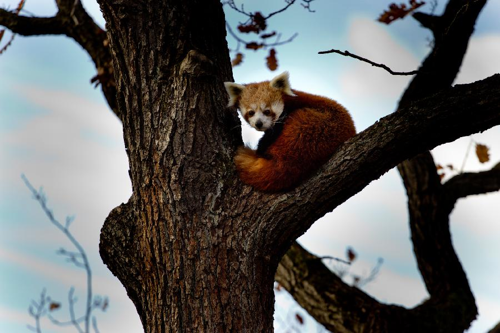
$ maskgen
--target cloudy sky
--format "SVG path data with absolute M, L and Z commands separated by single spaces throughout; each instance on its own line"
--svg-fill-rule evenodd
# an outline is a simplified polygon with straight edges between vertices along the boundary
M 37 188 L 43 186 L 55 215 L 62 221 L 70 214 L 76 217 L 70 229 L 87 250 L 93 269 L 95 293 L 109 296 L 111 303 L 105 314 L 97 314 L 101 332 L 141 332 L 140 321 L 123 288 L 102 263 L 98 253 L 99 231 L 110 209 L 128 200 L 131 191 L 120 123 L 107 107 L 99 89 L 95 89 L 88 83 L 95 73 L 92 62 L 77 44 L 65 37 L 39 37 L 25 38 L 17 36 L 12 46 L 0 58 L 0 243 L 0 332 L 29 332 L 25 325 L 34 323 L 27 310 L 31 300 L 38 298 L 44 287 L 53 298 L 65 304 L 57 314 L 62 319 L 67 318 L 67 291 L 74 285 L 79 299 L 77 310 L 83 305 L 85 281 L 83 272 L 67 263 L 54 252 L 61 247 L 72 250 L 71 245 L 49 222 L 22 182 L 20 175 L 24 173 Z M 270 29 L 279 29 L 284 39 L 298 31 L 295 41 L 277 49 L 279 68 L 274 74 L 265 67 L 265 52 L 246 52 L 243 64 L 233 69 L 235 80 L 240 83 L 268 80 L 283 70 L 289 70 L 293 88 L 334 98 L 349 109 L 359 132 L 392 111 L 410 78 L 392 76 L 382 70 L 339 55 L 318 55 L 317 52 L 333 48 L 350 51 L 400 71 L 414 71 L 429 49 L 430 34 L 410 18 L 385 26 L 374 21 L 391 1 L 360 0 L 347 2 L 318 0 L 311 4 L 316 13 L 309 13 L 298 4 L 269 21 Z M 316 223 L 299 241 L 315 254 L 343 257 L 347 246 L 353 246 L 360 258 L 352 269 L 359 274 L 368 274 L 380 256 L 385 260 L 376 279 L 364 289 L 381 301 L 413 307 L 427 297 L 413 256 L 407 220 L 405 193 L 397 172 L 392 170 Z M 451 217 L 453 241 L 477 299 L 479 315 L 469 332 L 485 332 L 500 320 L 500 272 L 499 215 L 500 193 L 460 199 Z M 481 15 L 457 83 L 471 82 L 500 72 L 500 1 L 490 1 Z M 471 140 L 488 145 L 493 162 L 481 166 L 472 153 L 465 162 L 465 171 L 487 170 L 500 160 L 500 127 L 436 148 L 433 152 L 436 162 L 461 167 Z M 52 15 L 55 11 L 54 0 L 27 1 L 26 10 L 35 15 Z M 282 8 L 284 1 L 247 1 L 245 9 L 267 12 Z M 84 0 L 84 6 L 102 26 L 98 5 L 93 0 Z M 255 146 L 259 136 L 243 125 L 244 140 Z M 246 18 L 227 10 L 228 21 L 234 25 Z M 278 294 L 279 308 L 292 306 L 286 296 Z M 14 8 L 17 1 L 3 0 L 0 6 Z M 48 326 L 43 332 L 58 332 L 62 330 Z M 315 332 L 317 328 L 307 319 L 308 329 Z M 279 310 L 276 315 L 286 319 L 286 311 Z M 235 42 L 229 37 L 229 46 L 235 48 Z M 445 2 L 438 2 L 437 14 Z

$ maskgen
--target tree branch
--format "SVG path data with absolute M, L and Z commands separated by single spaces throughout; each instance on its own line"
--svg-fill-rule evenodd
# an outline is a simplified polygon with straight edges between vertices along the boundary
M 489 331 L 487 332 L 490 333 L 500 333 L 500 321 L 496 326 Z
M 399 306 L 382 304 L 359 289 L 348 285 L 332 272 L 315 256 L 306 251 L 298 243 L 294 243 L 279 264 L 275 278 L 277 282 L 285 288 L 303 308 L 330 331 L 342 333 L 359 332 L 380 332 L 395 333 L 404 332 L 408 333 L 417 332 L 446 332 L 450 327 L 450 321 L 457 321 L 452 315 L 448 320 L 444 320 L 443 313 L 451 312 L 455 314 L 459 305 L 451 297 L 441 303 L 428 301 L 412 309 L 407 309 Z
M 279 245 L 285 237 L 296 238 L 301 234 L 317 219 L 337 206 L 362 189 L 369 183 L 403 160 L 442 143 L 500 124 L 500 97 L 496 92 L 500 87 L 500 75 L 496 75 L 482 81 L 454 87 L 412 104 L 382 119 L 377 123 L 344 144 L 319 173 L 290 193 L 278 195 L 277 200 L 271 200 L 272 206 L 268 213 L 276 216 L 276 224 L 266 230 L 271 238 L 268 242 Z M 454 312 L 464 314 L 460 322 L 455 319 L 450 321 L 444 317 L 432 324 L 455 325 L 460 329 L 470 323 L 470 315 L 476 313 L 469 306 L 474 307 L 474 301 L 467 287 L 459 284 L 464 280 L 455 275 L 449 286 L 447 276 L 461 270 L 459 265 L 451 272 L 447 272 L 430 263 L 429 270 L 422 270 L 431 298 L 427 304 L 441 304 L 439 310 L 419 306 L 413 310 L 429 318 L 435 312 L 441 315 Z M 418 261 L 425 260 L 430 256 L 439 257 L 438 253 L 445 251 L 444 259 L 455 255 L 451 243 L 444 246 L 444 242 L 449 239 L 447 214 L 437 227 L 430 224 L 418 224 L 419 228 L 431 227 L 423 229 L 420 241 L 413 240 Z M 299 301 L 321 324 L 324 309 L 334 313 L 345 311 L 345 317 L 356 316 L 352 311 L 371 312 L 362 307 L 328 307 L 325 299 L 325 308 L 316 304 L 314 309 L 308 306 L 306 301 Z M 288 289 L 297 300 L 296 293 L 304 293 L 318 287 L 318 295 L 329 294 L 315 281 L 310 280 L 307 285 L 293 287 Z M 383 321 L 385 315 L 404 317 L 410 315 L 401 313 L 402 308 L 385 307 L 377 320 Z M 422 190 L 439 195 L 440 184 L 434 168 L 438 190 L 430 190 L 425 182 L 416 191 Z M 356 293 L 356 297 L 375 309 L 379 306 Z M 406 167 L 418 167 L 422 157 L 417 157 L 415 161 L 410 161 Z M 419 320 L 408 317 L 406 321 L 417 324 Z M 393 332 L 412 332 L 397 327 Z M 438 236 L 428 237 L 431 232 L 438 230 Z M 317 273 L 305 272 L 306 276 L 314 277 Z M 342 321 L 337 317 L 336 326 Z M 426 171 L 427 167 L 423 164 L 422 171 Z M 296 261 L 297 258 L 292 256 L 290 260 Z M 408 199 L 413 202 L 411 193 Z M 427 250 L 428 255 L 421 256 Z M 410 174 L 416 174 L 414 169 Z M 454 267 L 457 261 L 452 261 Z M 440 276 L 443 281 L 437 281 Z M 269 201 L 269 198 L 260 200 Z M 434 245 L 438 248 L 435 252 Z
M 107 36 L 105 31 L 101 29 L 87 13 L 79 0 L 62 0 L 57 2 L 59 12 L 53 17 L 46 18 L 40 17 L 33 17 L 21 16 L 0 8 L 0 24 L 11 30 L 14 33 L 26 36 L 43 35 L 53 34 L 54 35 L 65 35 L 75 40 L 89 54 L 93 61 L 97 70 L 97 74 L 91 81 L 102 85 L 101 87 L 108 104 L 114 113 L 118 115 L 118 111 L 116 99 L 116 85 L 114 80 L 112 64 L 110 52 L 108 46 Z
M 455 176 L 449 180 L 443 185 L 446 192 L 450 199 L 455 201 L 462 198 L 472 195 L 483 194 L 500 190 L 500 162 L 490 170 L 476 173 L 463 173 Z
M 12 12 L 0 8 L 0 25 L 7 28 L 13 32 L 24 36 L 47 35 L 59 35 L 64 34 L 64 27 L 61 18 L 57 16 L 51 17 L 30 17 L 18 15 Z
M 438 16 L 433 15 L 420 12 L 416 12 L 411 16 L 416 20 L 424 27 L 430 30 L 434 33 L 439 30 L 438 29 L 438 25 L 440 21 L 440 17 Z
M 273 243 L 284 252 L 289 244 L 307 230 L 312 223 L 364 188 L 368 184 L 402 161 L 441 144 L 452 141 L 460 137 L 488 129 L 500 123 L 500 97 L 497 92 L 500 87 L 500 75 L 495 75 L 487 79 L 470 84 L 457 86 L 443 91 L 435 95 L 419 101 L 382 119 L 344 144 L 321 170 L 294 191 L 277 195 L 280 200 L 273 200 L 269 213 L 279 215 L 273 220 L 277 223 L 265 232 L 270 237 L 269 242 Z M 288 239 L 289 243 L 282 239 Z
M 367 59 L 354 54 L 349 52 L 350 51 L 342 51 L 334 49 L 330 49 L 332 50 L 318 52 L 318 54 L 323 54 L 336 53 L 344 56 L 351 57 L 370 64 L 375 67 L 379 67 L 384 69 L 393 75 L 414 75 L 418 73 L 418 70 L 416 70 L 408 72 L 398 72 L 394 71 L 387 66 L 383 64 L 376 63 Z

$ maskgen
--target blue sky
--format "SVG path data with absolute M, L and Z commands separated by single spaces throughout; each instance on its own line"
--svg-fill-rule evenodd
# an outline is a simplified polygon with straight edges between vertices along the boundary
M 123 288 L 102 263 L 98 253 L 99 231 L 110 209 L 127 200 L 131 193 L 127 161 L 119 122 L 107 107 L 100 91 L 89 84 L 96 72 L 90 59 L 76 43 L 64 37 L 16 37 L 12 46 L 0 58 L 0 229 L 0 332 L 28 332 L 26 325 L 33 322 L 26 312 L 31 299 L 36 299 L 44 287 L 54 298 L 66 302 L 68 288 L 75 284 L 83 304 L 84 274 L 67 264 L 54 252 L 62 246 L 70 249 L 70 245 L 47 220 L 19 177 L 23 172 L 36 187 L 43 186 L 54 212 L 62 220 L 69 214 L 77 218 L 70 229 L 88 251 L 93 268 L 96 293 L 109 295 L 111 302 L 108 312 L 98 316 L 101 332 L 140 332 L 141 327 L 139 319 Z M 268 80 L 285 69 L 290 72 L 292 87 L 335 99 L 349 109 L 360 132 L 381 117 L 392 112 L 409 78 L 391 76 L 382 70 L 339 55 L 318 55 L 316 52 L 333 48 L 350 51 L 400 71 L 414 70 L 428 51 L 429 33 L 410 18 L 385 26 L 374 21 L 391 1 L 339 1 L 317 0 L 311 4 L 316 13 L 309 13 L 297 4 L 269 21 L 270 29 L 279 29 L 284 38 L 299 33 L 294 42 L 277 48 L 279 69 L 271 73 L 265 66 L 266 52 L 246 52 L 243 64 L 234 68 L 234 79 L 240 83 Z M 360 193 L 320 220 L 299 241 L 313 253 L 342 257 L 347 246 L 353 246 L 359 255 L 359 261 L 352 270 L 365 275 L 381 256 L 384 263 L 376 280 L 364 288 L 381 301 L 412 306 L 422 301 L 427 295 L 418 272 L 410 243 L 404 190 L 397 171 L 391 170 Z M 469 332 L 485 332 L 500 320 L 499 261 L 500 257 L 498 209 L 500 193 L 460 199 L 451 217 L 453 241 L 477 299 L 479 315 Z M 458 83 L 471 82 L 500 72 L 500 1 L 490 1 L 481 15 L 462 69 L 457 79 Z M 500 160 L 500 127 L 472 136 L 475 141 L 489 145 L 493 162 L 481 166 L 471 153 L 464 166 L 467 171 L 486 170 Z M 471 138 L 464 138 L 437 148 L 432 152 L 437 163 L 461 166 Z M 27 1 L 26 10 L 35 15 L 51 15 L 56 11 L 53 0 Z M 284 1 L 259 1 L 246 2 L 245 10 L 260 10 L 264 13 L 282 8 Z M 98 6 L 94 1 L 86 0 L 83 5 L 103 25 Z M 259 136 L 243 124 L 243 137 L 251 146 L 256 144 Z M 228 10 L 228 21 L 233 24 L 246 18 Z M 280 294 L 277 299 L 281 308 L 289 306 L 289 299 Z M 14 8 L 18 1 L 4 0 L 0 6 Z M 65 318 L 67 309 L 61 309 L 59 315 Z M 47 327 L 46 332 L 63 331 Z M 234 41 L 228 37 L 230 47 L 235 47 Z M 439 1 L 438 14 L 445 2 Z M 312 332 L 316 327 L 307 321 Z

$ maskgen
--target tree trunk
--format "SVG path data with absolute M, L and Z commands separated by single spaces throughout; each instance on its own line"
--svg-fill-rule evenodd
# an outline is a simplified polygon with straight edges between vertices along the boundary
M 236 116 L 225 108 L 227 101 L 223 83 L 232 79 L 226 41 L 222 6 L 219 0 L 159 1 L 153 6 L 134 1 L 104 1 L 100 2 L 107 24 L 115 70 L 120 74 L 116 76 L 118 105 L 122 117 L 126 147 L 129 160 L 133 194 L 128 203 L 116 208 L 109 216 L 102 231 L 100 251 L 104 261 L 123 283 L 136 306 L 146 332 L 272 332 L 272 315 L 274 307 L 273 280 L 277 262 L 268 263 L 267 248 L 260 243 L 261 238 L 251 217 L 242 214 L 245 204 L 237 200 L 242 186 L 237 180 L 232 161 L 234 148 L 242 142 Z M 231 132 L 223 132 L 227 128 L 237 128 Z

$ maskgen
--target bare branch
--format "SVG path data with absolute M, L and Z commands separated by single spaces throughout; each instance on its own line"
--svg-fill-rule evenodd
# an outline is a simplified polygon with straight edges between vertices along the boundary
M 333 260 L 342 263 L 342 264 L 351 265 L 351 262 L 335 257 L 331 256 L 322 256 L 317 258 L 319 260 Z
M 110 52 L 108 46 L 107 36 L 104 30 L 100 28 L 88 14 L 83 7 L 79 0 L 62 0 L 57 2 L 59 10 L 57 14 L 53 17 L 35 17 L 19 16 L 15 13 L 0 8 L 0 25 L 4 26 L 14 33 L 26 36 L 45 35 L 65 35 L 73 39 L 85 49 L 92 59 L 97 70 L 97 75 L 92 79 L 92 83 L 96 82 L 101 84 L 101 88 L 112 111 L 118 116 L 118 110 L 116 102 L 116 88 L 114 79 Z
M 496 326 L 489 331 L 487 332 L 490 333 L 500 333 L 500 321 Z
M 68 294 L 68 301 L 70 314 L 71 322 L 80 333 L 84 333 L 82 332 L 89 333 L 87 321 L 87 317 L 85 315 L 85 326 L 86 328 L 84 332 L 76 318 L 74 311 L 74 305 L 78 299 L 74 297 L 74 287 L 71 287 L 71 288 Z
M 53 213 L 47 204 L 47 199 L 42 190 L 37 191 L 30 183 L 26 176 L 22 175 L 22 178 L 26 185 L 40 205 L 52 224 L 56 226 L 70 241 L 74 245 L 78 252 L 71 252 L 61 249 L 57 253 L 68 256 L 70 261 L 77 266 L 85 269 L 87 281 L 87 292 L 85 316 L 84 317 L 85 331 L 81 328 L 78 321 L 75 316 L 73 307 L 76 300 L 73 296 L 74 292 L 74 287 L 71 288 L 68 296 L 70 308 L 71 321 L 78 330 L 80 332 L 88 333 L 89 331 L 92 308 L 92 274 L 90 266 L 85 250 L 69 231 L 69 225 L 68 221 L 73 221 L 72 217 L 66 218 L 66 222 L 64 226 L 56 219 Z
M 96 317 L 93 317 L 92 319 L 92 323 L 94 330 L 95 333 L 99 333 L 99 330 L 98 329 Z
M 74 326 L 74 324 L 75 324 L 73 320 L 67 321 L 61 321 L 57 319 L 50 314 L 48 314 L 48 317 L 52 323 L 58 326 Z M 75 322 L 79 323 L 83 322 L 85 319 L 85 317 L 81 317 L 75 320 L 77 321 Z
M 330 49 L 332 50 L 318 52 L 318 54 L 323 54 L 336 53 L 344 56 L 351 57 L 370 64 L 373 66 L 382 68 L 389 72 L 390 74 L 395 75 L 414 75 L 418 73 L 418 70 L 413 71 L 409 72 L 396 72 L 391 69 L 387 66 L 383 64 L 379 64 L 349 52 L 350 51 L 342 51 L 334 49 Z
M 228 0 L 222 2 L 223 5 L 227 5 L 232 9 L 238 12 L 239 13 L 251 18 L 253 14 L 248 12 L 244 10 L 244 7 L 242 3 L 241 8 L 238 8 L 234 2 L 234 0 Z M 270 13 L 266 16 L 263 18 L 266 20 L 272 17 L 285 11 L 290 7 L 297 1 L 295 0 L 285 0 L 286 4 L 283 8 L 280 9 Z M 310 12 L 314 12 L 315 11 L 310 8 L 311 3 L 316 0 L 300 0 L 302 1 L 301 5 Z
M 417 12 L 412 15 L 412 17 L 416 20 L 424 27 L 432 31 L 433 33 L 436 32 L 440 18 L 439 16 L 431 15 L 433 14 L 428 14 L 421 12 Z
M 46 295 L 46 291 L 44 288 L 40 296 L 40 300 L 37 304 L 37 302 L 33 300 L 32 304 L 29 308 L 29 314 L 33 317 L 35 318 L 35 327 L 28 325 L 28 328 L 33 331 L 37 333 L 41 333 L 41 329 L 40 318 L 45 315 L 46 311 L 45 307 L 47 302 L 48 302 L 48 298 Z
M 283 12 L 286 10 L 295 3 L 296 0 L 287 0 L 287 5 L 281 9 L 278 10 L 269 14 L 265 17 L 266 21 L 269 17 L 270 18 L 273 16 Z
M 0 24 L 13 32 L 24 36 L 47 35 L 61 35 L 66 33 L 61 19 L 57 15 L 53 17 L 30 17 L 18 15 L 13 12 L 4 9 L 0 9 Z
M 380 120 L 369 128 L 353 137 L 340 147 L 327 164 L 308 180 L 287 194 L 291 199 L 273 203 L 268 214 L 275 214 L 274 225 L 276 232 L 270 233 L 268 243 L 277 247 L 283 244 L 283 238 L 296 239 L 315 221 L 364 188 L 370 182 L 401 162 L 419 153 L 433 148 L 437 145 L 455 140 L 460 137 L 478 132 L 500 124 L 500 96 L 497 92 L 500 87 L 500 75 L 495 75 L 485 80 L 466 85 L 460 85 L 414 103 Z M 263 201 L 269 201 L 269 198 L 259 198 Z M 322 191 L 316 190 L 322 187 Z
M 455 201 L 462 198 L 472 195 L 483 194 L 500 190 L 500 163 L 499 163 L 490 170 L 476 173 L 463 173 L 455 176 L 442 185 L 450 198 Z
M 277 41 L 273 43 L 263 43 L 259 44 L 259 48 L 264 48 L 273 47 L 289 43 L 293 41 L 298 35 L 298 33 L 296 33 L 286 40 L 282 41 L 279 41 L 280 37 L 280 35 L 278 35 Z M 239 37 L 231 28 L 228 22 L 226 20 L 226 26 L 227 30 L 234 39 L 239 43 L 246 45 L 250 44 L 252 42 L 248 42 Z

